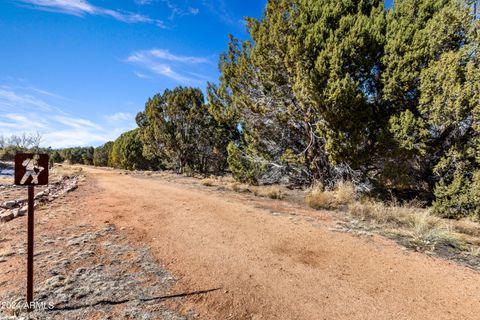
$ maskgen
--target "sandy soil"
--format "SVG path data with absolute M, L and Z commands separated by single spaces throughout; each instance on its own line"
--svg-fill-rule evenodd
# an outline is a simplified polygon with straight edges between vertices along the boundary
M 61 229 L 62 225 L 87 223 L 93 226 L 111 224 L 124 231 L 130 242 L 150 247 L 152 253 L 178 280 L 172 291 L 181 292 L 221 288 L 221 290 L 173 302 L 172 307 L 185 313 L 193 309 L 201 319 L 478 319 L 480 312 L 480 273 L 453 263 L 406 250 L 393 242 L 378 236 L 358 236 L 333 231 L 332 215 L 287 202 L 254 197 L 161 178 L 126 175 L 115 171 L 90 168 L 83 168 L 88 177 L 83 187 L 64 198 L 65 207 L 76 207 L 75 215 L 61 215 L 48 227 Z

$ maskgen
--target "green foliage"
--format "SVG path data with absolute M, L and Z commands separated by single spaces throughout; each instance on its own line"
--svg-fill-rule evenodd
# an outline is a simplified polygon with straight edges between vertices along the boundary
M 10 145 L 0 149 L 0 160 L 3 161 L 13 162 L 15 159 L 15 155 L 18 153 L 22 152 L 26 152 L 29 150 L 28 149 L 21 147 Z
M 227 146 L 228 156 L 228 164 L 234 178 L 239 181 L 248 183 L 253 184 L 257 184 L 260 178 L 266 169 L 265 166 L 258 162 L 252 161 L 243 152 L 236 144 L 232 142 Z
M 92 165 L 93 161 L 94 147 L 76 147 L 74 148 L 69 148 L 63 149 L 58 151 L 63 159 L 71 164 L 77 164 Z
M 200 89 L 178 87 L 173 90 L 166 90 L 162 95 L 158 94 L 147 101 L 145 111 L 137 116 L 137 122 L 142 131 L 142 137 L 145 144 L 144 151 L 145 156 L 150 159 L 158 158 L 167 166 L 179 172 L 193 171 L 198 172 L 222 172 L 226 165 L 226 146 L 234 138 L 236 130 L 234 124 L 216 120 L 210 112 L 209 106 L 204 103 L 204 97 Z
M 480 111 L 479 24 L 473 17 L 467 0 L 397 0 L 393 8 L 385 12 L 382 1 L 288 0 L 267 1 L 263 17 L 259 20 L 247 18 L 248 31 L 252 40 L 243 42 L 231 37 L 227 51 L 220 58 L 220 84 L 208 86 L 208 96 L 213 115 L 218 119 L 238 122 L 243 137 L 228 147 L 228 161 L 231 171 L 238 180 L 256 183 L 268 183 L 286 181 L 303 183 L 318 179 L 323 185 L 333 185 L 331 180 L 358 177 L 362 180 L 370 180 L 379 189 L 411 190 L 436 196 L 435 211 L 446 216 L 459 216 L 476 212 L 478 197 L 473 194 L 480 156 L 478 127 Z
M 299 14 L 295 16 L 295 27 L 291 36 L 291 45 L 288 57 L 288 65 L 293 66 L 292 83 L 297 98 L 303 107 L 305 114 L 311 109 L 315 115 L 316 132 L 325 142 L 324 148 L 332 165 L 345 163 L 354 169 L 365 171 L 365 166 L 369 160 L 374 147 L 372 142 L 376 140 L 377 129 L 382 121 L 382 113 L 378 110 L 381 99 L 380 73 L 382 69 L 381 60 L 385 38 L 385 17 L 382 1 L 370 1 L 300 0 L 297 5 Z
M 436 186 L 435 190 L 436 200 L 433 204 L 433 211 L 440 216 L 447 218 L 459 218 L 470 215 L 475 217 L 476 219 L 480 219 L 480 170 L 476 170 L 471 178 L 461 173 L 455 174 L 449 184 L 445 184 L 443 180 Z
M 141 132 L 138 128 L 122 134 L 111 146 L 110 163 L 113 167 L 131 170 L 144 170 L 154 168 L 154 163 L 148 161 L 143 155 L 143 145 L 141 137 Z
M 112 149 L 114 142 L 109 141 L 103 145 L 96 148 L 95 148 L 93 156 L 93 165 L 98 166 L 109 166 L 110 164 L 109 160 Z
M 50 160 L 54 163 L 61 163 L 65 160 L 64 159 L 59 151 L 55 150 L 50 155 Z
M 441 216 L 457 217 L 478 213 L 479 197 L 470 191 L 476 190 L 478 163 L 478 118 L 480 83 L 480 66 L 477 53 L 479 46 L 476 23 L 473 19 L 466 1 L 454 0 L 421 1 L 417 0 L 403 0 L 397 2 L 394 9 L 388 13 L 387 41 L 384 60 L 386 67 L 383 77 L 384 80 L 386 107 L 391 115 L 389 122 L 393 140 L 401 152 L 408 154 L 398 166 L 411 168 L 404 173 L 409 175 L 411 184 L 423 184 L 426 191 L 433 192 L 435 196 L 434 211 Z
M 248 19 L 248 30 L 253 41 L 241 42 L 232 37 L 227 52 L 220 57 L 220 86 L 209 85 L 209 100 L 212 105 L 219 105 L 222 117 L 239 119 L 244 137 L 238 147 L 245 160 L 252 162 L 249 167 L 265 166 L 264 175 L 259 177 L 260 182 L 270 183 L 282 181 L 286 176 L 290 182 L 304 183 L 314 180 L 327 180 L 332 178 L 334 166 L 345 163 L 354 168 L 365 171 L 383 119 L 379 111 L 381 58 L 384 43 L 385 17 L 382 1 L 341 2 L 332 0 L 315 1 L 303 0 L 269 1 L 262 20 Z

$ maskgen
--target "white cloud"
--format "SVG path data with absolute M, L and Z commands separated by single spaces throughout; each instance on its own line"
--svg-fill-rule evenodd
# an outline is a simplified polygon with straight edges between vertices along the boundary
M 191 15 L 195 15 L 199 14 L 200 10 L 197 8 L 190 7 L 189 6 L 188 11 Z
M 223 24 L 234 26 L 242 30 L 245 30 L 245 24 L 244 19 L 235 17 L 231 12 L 226 3 L 225 0 L 202 0 L 202 3 L 205 8 L 207 8 L 210 13 L 218 18 Z
M 160 49 L 152 49 L 152 50 L 145 52 L 142 53 L 145 54 L 149 54 L 154 57 L 165 60 L 169 61 L 173 61 L 185 63 L 190 63 L 194 64 L 203 63 L 207 63 L 211 62 L 208 59 L 200 57 L 184 56 L 171 54 L 168 50 Z
M 12 111 L 19 110 L 16 108 L 34 107 L 40 110 L 47 111 L 52 110 L 52 106 L 38 97 L 35 97 L 29 94 L 19 94 L 14 91 L 14 89 L 8 86 L 0 86 L 0 110 L 5 111 Z
M 99 145 L 104 143 L 108 141 L 108 139 L 105 135 L 92 132 L 87 130 L 77 129 L 66 129 L 61 129 L 63 130 L 50 131 L 42 134 L 42 143 L 46 146 L 51 146 L 55 148 L 64 148 L 76 146 L 80 146 Z
M 125 112 L 120 112 L 110 115 L 106 115 L 105 118 L 106 119 L 109 121 L 116 122 L 126 121 L 130 121 L 135 118 L 133 114 Z
M 67 114 L 54 105 L 61 104 L 71 100 L 46 90 L 30 86 L 15 87 L 15 86 L 0 85 L 0 111 L 0 135 L 20 135 L 24 133 L 39 132 L 42 136 L 42 146 L 58 148 L 77 146 L 99 145 L 116 138 L 122 133 L 136 127 L 133 113 L 121 112 L 110 115 L 106 115 L 95 121 Z
M 152 77 L 143 73 L 139 72 L 134 72 L 134 73 L 138 78 L 145 79 L 151 79 Z
M 63 116 L 54 116 L 53 119 L 60 123 L 72 128 L 83 129 L 87 129 L 89 128 L 94 129 L 101 130 L 100 126 L 92 122 L 92 121 L 79 118 L 75 118 Z
M 139 5 L 148 5 L 152 3 L 154 1 L 152 0 L 135 0 L 135 3 Z
M 126 11 L 116 10 L 109 9 L 93 5 L 86 0 L 16 0 L 17 2 L 25 4 L 33 8 L 43 10 L 54 11 L 77 16 L 94 15 L 107 16 L 126 23 L 144 23 L 157 25 L 158 27 L 167 28 L 162 20 L 154 19 L 147 16 Z
M 210 62 L 207 58 L 201 57 L 186 56 L 171 54 L 168 50 L 162 49 L 152 49 L 150 50 L 145 50 L 136 52 L 130 55 L 127 59 L 128 62 L 141 62 L 151 59 L 156 59 L 174 62 L 177 62 L 189 64 L 193 64 L 210 63 Z
M 192 7 L 188 7 L 177 5 L 179 4 L 174 1 L 170 0 L 134 0 L 134 2 L 138 5 L 150 5 L 154 3 L 155 2 L 160 2 L 164 4 L 171 12 L 169 19 L 172 20 L 177 16 L 190 16 L 190 15 L 194 16 L 198 14 L 199 14 L 200 10 L 199 8 Z
M 155 49 L 139 51 L 134 53 L 127 57 L 126 62 L 138 65 L 156 75 L 161 75 L 181 83 L 193 83 L 198 84 L 209 78 L 200 74 L 188 71 L 179 71 L 177 70 L 190 69 L 195 65 L 206 64 L 211 64 L 209 59 L 202 57 L 198 57 L 172 54 L 168 50 L 155 48 Z M 146 78 L 147 75 L 137 72 L 136 75 L 141 78 Z

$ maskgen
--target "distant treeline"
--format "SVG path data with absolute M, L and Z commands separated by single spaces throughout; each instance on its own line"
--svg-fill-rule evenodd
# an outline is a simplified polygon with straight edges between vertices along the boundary
M 341 180 L 351 180 L 359 191 L 379 196 L 393 195 L 402 199 L 420 198 L 432 204 L 434 212 L 445 217 L 480 216 L 480 38 L 478 14 L 470 0 L 397 0 L 392 9 L 384 10 L 384 0 L 354 1 L 320 0 L 269 0 L 261 20 L 247 18 L 247 27 L 251 40 L 241 41 L 231 36 L 227 51 L 220 56 L 219 67 L 221 73 L 218 85 L 208 83 L 206 100 L 200 89 L 180 87 L 154 96 L 147 101 L 144 110 L 137 115 L 138 128 L 99 148 L 68 149 L 57 152 L 61 157 L 70 161 L 132 169 L 171 169 L 181 172 L 220 173 L 228 169 L 237 180 L 258 184 L 283 183 L 299 186 L 316 182 L 330 189 Z

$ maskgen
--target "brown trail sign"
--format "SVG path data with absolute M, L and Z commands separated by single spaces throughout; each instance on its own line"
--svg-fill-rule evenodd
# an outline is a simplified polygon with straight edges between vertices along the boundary
M 44 185 L 48 184 L 49 156 L 46 154 L 17 154 L 15 158 L 15 185 L 24 186 L 28 186 L 28 228 L 27 263 L 27 302 L 30 311 L 33 300 L 33 263 L 34 241 L 34 185 Z

